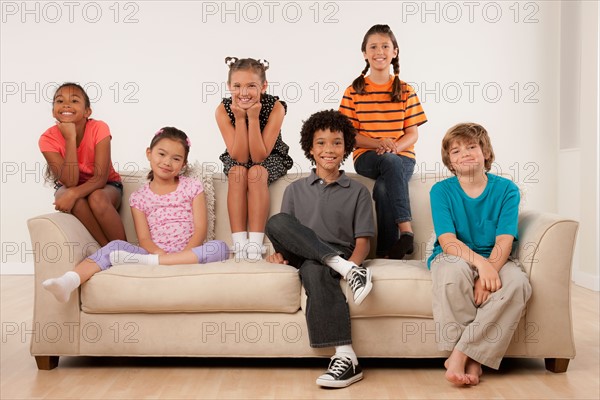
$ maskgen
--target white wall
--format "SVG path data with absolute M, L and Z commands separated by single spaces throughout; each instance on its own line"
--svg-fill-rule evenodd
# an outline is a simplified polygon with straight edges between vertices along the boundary
M 598 215 L 599 198 L 598 194 L 599 114 L 598 108 L 599 38 L 599 8 L 597 2 L 573 1 L 563 3 L 561 17 L 561 111 L 558 182 L 557 193 L 559 213 L 580 221 L 580 225 L 574 261 L 573 278 L 576 284 L 598 291 L 600 287 L 599 277 L 598 234 Z
M 388 2 L 180 2 L 143 1 L 127 2 L 39 2 L 3 1 L 0 46 L 2 93 L 0 126 L 2 173 L 1 213 L 2 271 L 29 271 L 33 259 L 25 220 L 33 216 L 52 211 L 52 189 L 42 184 L 43 159 L 36 144 L 41 133 L 53 123 L 50 100 L 56 83 L 74 80 L 88 86 L 93 102 L 94 117 L 107 121 L 113 132 L 113 160 L 122 168 L 146 168 L 144 153 L 153 133 L 163 125 L 175 125 L 192 136 L 192 159 L 215 163 L 224 146 L 214 120 L 214 111 L 224 93 L 227 69 L 222 60 L 227 56 L 266 58 L 272 63 L 267 75 L 272 93 L 287 99 L 289 107 L 282 133 L 299 168 L 309 168 L 297 143 L 301 121 L 317 110 L 337 107 L 345 87 L 359 74 L 364 64 L 359 46 L 366 30 L 375 23 L 389 23 L 400 42 L 401 78 L 414 83 L 430 122 L 421 127 L 417 147 L 419 171 L 440 171 L 439 141 L 450 126 L 466 119 L 481 123 L 490 130 L 497 157 L 496 170 L 513 174 L 517 182 L 528 185 L 527 207 L 557 212 L 557 170 L 559 135 L 560 49 L 561 4 L 557 2 L 424 2 L 420 1 Z M 350 160 L 345 169 L 354 170 Z

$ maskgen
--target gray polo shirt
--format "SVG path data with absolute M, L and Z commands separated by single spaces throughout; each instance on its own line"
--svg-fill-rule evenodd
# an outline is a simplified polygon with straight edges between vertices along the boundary
M 324 241 L 354 249 L 355 245 L 355 239 L 359 237 L 373 237 L 375 233 L 371 196 L 367 188 L 362 184 L 351 179 L 342 170 L 339 178 L 334 182 L 327 184 L 317 176 L 314 168 L 310 176 L 291 183 L 285 190 L 280 211 L 296 217 L 302 224 L 310 228 Z

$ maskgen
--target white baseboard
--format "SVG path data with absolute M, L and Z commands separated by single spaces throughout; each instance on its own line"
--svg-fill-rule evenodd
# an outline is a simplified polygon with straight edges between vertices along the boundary
M 573 271 L 573 282 L 577 285 L 597 292 L 600 291 L 600 276 L 591 274 L 585 272 L 577 271 Z
M 23 263 L 17 263 L 11 262 L 13 263 L 0 263 L 0 275 L 34 275 L 34 266 L 33 262 Z

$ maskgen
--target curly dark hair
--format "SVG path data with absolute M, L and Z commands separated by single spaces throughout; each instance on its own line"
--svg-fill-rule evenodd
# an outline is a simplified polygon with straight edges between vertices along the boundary
M 300 143 L 306 157 L 314 164 L 314 158 L 310 153 L 313 146 L 313 140 L 315 132 L 319 130 L 329 130 L 333 132 L 342 132 L 344 140 L 344 151 L 343 162 L 353 150 L 356 142 L 356 130 L 349 119 L 338 111 L 332 109 L 317 112 L 313 114 L 303 123 L 300 134 Z

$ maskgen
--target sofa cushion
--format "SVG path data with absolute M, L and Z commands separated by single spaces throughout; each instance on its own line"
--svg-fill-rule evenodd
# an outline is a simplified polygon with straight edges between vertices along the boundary
M 373 290 L 359 307 L 353 302 L 351 292 L 345 281 L 341 280 L 342 290 L 346 293 L 352 318 L 389 317 L 389 316 L 406 317 L 432 318 L 432 288 L 431 275 L 424 262 L 410 260 L 405 261 L 382 259 L 365 260 L 364 265 L 372 270 Z M 306 310 L 306 295 L 302 289 L 301 309 Z
M 300 306 L 300 280 L 296 269 L 286 265 L 270 264 L 264 261 L 255 263 L 241 262 L 231 259 L 225 262 L 197 265 L 157 266 L 139 265 L 118 265 L 94 275 L 81 289 L 81 309 L 87 313 L 129 313 L 136 312 L 149 313 L 182 312 L 270 312 L 296 313 Z

